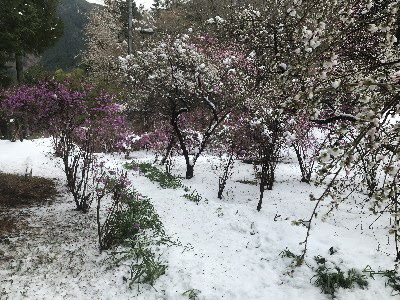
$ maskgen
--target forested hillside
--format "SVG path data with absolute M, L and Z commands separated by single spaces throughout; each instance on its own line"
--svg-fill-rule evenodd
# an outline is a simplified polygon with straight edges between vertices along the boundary
M 69 70 L 80 65 L 80 52 L 85 49 L 84 28 L 88 20 L 87 15 L 96 5 L 83 0 L 61 0 L 58 9 L 58 14 L 64 24 L 64 33 L 54 46 L 44 52 L 40 61 L 46 69 L 52 70 L 60 68 L 67 70 Z

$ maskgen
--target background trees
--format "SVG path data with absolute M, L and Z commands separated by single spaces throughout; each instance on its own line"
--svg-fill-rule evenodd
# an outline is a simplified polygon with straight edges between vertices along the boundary
M 119 89 L 123 88 L 120 76 L 118 70 L 118 57 L 127 54 L 128 50 L 127 39 L 128 39 L 127 26 L 127 20 L 128 16 L 127 11 L 126 1 L 118 0 L 105 0 L 105 7 L 99 7 L 89 14 L 89 22 L 86 27 L 85 31 L 87 39 L 87 48 L 83 55 L 83 62 L 88 68 L 88 80 L 99 85 L 112 89 L 112 87 Z M 134 18 L 139 19 L 140 15 L 135 4 L 133 6 Z
M 63 26 L 56 14 L 56 9 L 58 1 L 54 0 L 26 1 L 20 0 L 3 0 L 0 10 L 0 25 L 2 29 L 0 36 L 1 41 L 0 48 L 0 53 L 8 59 L 14 59 L 16 64 L 17 78 L 18 82 L 22 82 L 23 60 L 24 56 L 28 54 L 40 54 L 48 47 L 54 44 L 58 37 L 61 35 Z
M 82 67 L 82 53 L 86 48 L 86 42 L 84 38 L 84 29 L 88 22 L 88 15 L 99 6 L 84 0 L 59 0 L 57 7 L 57 15 L 63 23 L 63 33 L 54 45 L 45 50 L 40 56 L 38 64 L 48 71 L 53 71 L 61 68 L 67 71 L 71 71 L 73 68 Z
M 173 134 L 185 158 L 187 168 L 186 177 L 189 178 L 193 177 L 193 168 L 198 158 L 207 146 L 216 129 L 244 96 L 244 75 L 240 68 L 240 60 L 235 56 L 233 51 L 228 49 L 223 50 L 215 47 L 215 41 L 209 40 L 205 37 L 193 35 L 190 32 L 176 37 L 165 36 L 163 40 L 146 46 L 146 48 L 126 57 L 121 59 L 121 67 L 128 81 L 131 93 L 137 101 L 130 104 L 145 109 L 151 109 L 153 113 L 158 113 L 169 121 Z M 191 129 L 195 131 L 196 138 L 190 140 Z

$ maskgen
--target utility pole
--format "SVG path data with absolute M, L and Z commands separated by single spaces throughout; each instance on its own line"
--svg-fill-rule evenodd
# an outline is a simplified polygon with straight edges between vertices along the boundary
M 127 0 L 128 4 L 128 53 L 129 55 L 132 54 L 133 50 L 133 36 L 132 38 L 133 31 L 132 27 L 133 23 L 132 18 L 133 20 L 133 15 L 132 0 Z

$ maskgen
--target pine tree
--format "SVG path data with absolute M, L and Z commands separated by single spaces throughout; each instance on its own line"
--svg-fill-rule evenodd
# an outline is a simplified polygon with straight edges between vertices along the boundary
M 56 13 L 58 0 L 1 0 L 0 11 L 0 57 L 6 58 L 0 61 L 0 65 L 4 66 L 7 59 L 15 59 L 17 75 L 17 80 L 20 84 L 22 80 L 23 66 L 23 58 L 28 54 L 40 55 L 46 49 L 54 44 L 61 35 L 63 30 L 62 24 Z

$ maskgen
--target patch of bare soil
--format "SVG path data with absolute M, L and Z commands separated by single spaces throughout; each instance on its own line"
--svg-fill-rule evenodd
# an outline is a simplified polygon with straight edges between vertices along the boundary
M 0 243 L 6 242 L 8 236 L 17 234 L 21 229 L 25 227 L 25 223 L 26 214 L 21 209 L 21 208 L 41 205 L 52 202 L 57 196 L 56 184 L 53 180 L 40 177 L 25 176 L 10 174 L 0 173 Z
M 1 223 L 0 230 L 0 239 L 8 233 L 12 232 L 15 228 L 17 223 L 17 219 L 16 221 L 15 217 L 9 216 L 1 216 L 0 214 L 0 225 Z
M 40 177 L 28 176 L 0 173 L 0 207 L 15 208 L 21 206 L 42 204 L 47 201 L 54 200 L 57 194 L 56 183 L 50 179 Z

